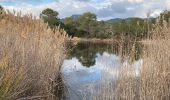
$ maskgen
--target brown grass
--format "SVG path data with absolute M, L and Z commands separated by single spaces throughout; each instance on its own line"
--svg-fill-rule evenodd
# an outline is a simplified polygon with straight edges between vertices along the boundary
M 55 80 L 59 75 L 60 70 L 60 66 L 65 56 L 65 42 L 67 38 L 66 32 L 58 27 L 52 30 L 43 21 L 34 18 L 30 15 L 26 15 L 22 17 L 19 13 L 15 14 L 8 12 L 0 15 L 0 98 L 1 100 L 25 99 L 45 99 L 53 97 L 53 87 L 57 85 L 57 83 Z
M 148 40 L 150 41 L 149 45 L 147 45 L 145 44 L 142 57 L 143 61 L 140 72 L 139 77 L 136 76 L 132 77 L 126 74 L 130 73 L 133 74 L 135 73 L 135 69 L 131 66 L 127 67 L 122 67 L 119 72 L 118 79 L 118 81 L 115 93 L 116 93 L 116 100 L 169 100 L 170 98 L 170 61 L 169 63 L 170 57 L 170 27 L 161 27 L 158 25 L 156 25 L 155 29 L 151 32 L 154 35 L 149 39 Z
M 117 78 L 113 81 L 107 81 L 102 78 L 99 83 L 100 85 L 98 91 L 94 91 L 96 90 L 92 84 L 91 91 L 92 91 L 90 95 L 93 99 L 91 100 L 170 100 L 170 26 L 167 26 L 167 24 L 164 24 L 164 26 L 160 26 L 159 24 L 155 24 L 155 28 L 149 33 L 153 35 L 145 42 L 144 43 L 143 52 L 141 56 L 142 61 L 142 65 L 141 65 L 139 70 L 139 74 L 136 74 L 135 68 L 132 65 L 135 55 L 135 48 L 133 44 L 132 43 L 130 47 L 126 47 L 131 51 L 126 54 L 123 51 L 122 45 L 120 42 L 119 47 L 119 55 L 123 62 L 127 60 L 128 58 L 127 64 L 120 64 L 119 68 L 117 70 Z M 105 76 L 104 72 L 101 76 Z M 89 99 L 84 98 L 87 100 Z M 149 41 L 149 43 L 146 42 Z
M 151 40 L 154 42 L 148 46 L 145 47 L 144 60 L 144 61 L 143 65 L 141 69 L 140 88 L 140 99 L 143 100 L 149 100 L 147 99 L 154 100 L 169 100 L 170 98 L 170 27 L 166 27 L 166 26 L 161 29 L 162 30 L 155 29 L 157 30 L 152 32 L 155 34 Z

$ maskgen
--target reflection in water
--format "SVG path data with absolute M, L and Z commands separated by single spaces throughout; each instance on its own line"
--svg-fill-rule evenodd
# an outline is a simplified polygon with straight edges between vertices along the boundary
M 136 52 L 133 54 L 135 54 L 134 56 L 135 60 L 136 60 L 140 59 L 140 57 L 142 50 L 143 45 L 139 43 L 135 43 L 135 45 L 132 43 L 123 43 L 122 46 L 119 46 L 119 44 L 109 44 L 93 43 L 78 43 L 76 46 L 70 47 L 73 48 L 69 51 L 68 55 L 68 59 L 70 59 L 74 57 L 76 57 L 85 67 L 89 67 L 94 65 L 95 63 L 96 54 L 99 53 L 99 54 L 103 54 L 103 52 L 107 52 L 111 54 L 120 55 L 122 55 L 121 59 L 122 58 L 127 56 L 129 56 L 125 54 L 130 54 L 131 50 L 134 49 L 135 49 Z M 121 50 L 122 54 L 119 54 Z
M 79 44 L 74 47 L 73 48 L 69 53 L 69 55 L 67 59 L 65 59 L 65 60 L 62 66 L 64 66 L 63 67 L 62 71 L 66 86 L 67 86 L 69 93 L 67 100 L 78 100 L 82 99 L 86 94 L 86 98 L 87 96 L 91 92 L 90 88 L 93 83 L 93 86 L 98 86 L 100 82 L 101 78 L 108 81 L 113 81 L 116 79 L 117 73 L 118 68 L 124 64 L 128 64 L 127 61 L 127 59 L 123 60 L 121 58 L 126 56 L 118 56 L 118 54 L 119 50 L 118 45 L 94 44 L 86 43 L 84 44 Z M 140 66 L 142 61 L 140 60 L 139 59 L 141 51 L 137 51 L 135 55 L 136 61 L 134 61 L 130 64 L 136 68 L 136 74 L 138 74 L 139 65 Z M 130 49 L 126 49 L 127 45 L 126 45 L 123 50 L 124 54 L 125 54 L 130 51 Z M 138 45 L 134 46 L 136 47 L 134 48 L 139 48 L 142 46 Z M 135 46 L 140 46 L 138 47 Z M 104 77 L 103 75 L 104 73 Z

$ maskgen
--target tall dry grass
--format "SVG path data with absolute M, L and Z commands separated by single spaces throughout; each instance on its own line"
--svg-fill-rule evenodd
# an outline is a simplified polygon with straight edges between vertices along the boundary
M 150 43 L 144 45 L 142 57 L 143 63 L 142 61 L 142 66 L 140 66 L 140 71 L 139 76 L 135 75 L 135 71 L 134 67 L 130 66 L 126 67 L 126 66 L 121 68 L 118 75 L 118 82 L 117 84 L 115 94 L 116 92 L 116 100 L 170 100 L 170 28 L 165 22 L 164 26 L 160 26 L 157 22 L 154 26 L 155 26 L 154 30 L 151 31 L 152 35 L 149 39 Z M 134 74 L 132 78 L 131 76 L 133 75 L 128 76 L 129 73 Z
M 162 27 L 159 23 L 154 24 L 154 29 L 149 32 L 150 33 L 150 37 L 144 42 L 143 47 L 141 58 L 142 63 L 139 69 L 137 74 L 136 69 L 133 65 L 133 63 L 135 55 L 136 50 L 135 49 L 135 44 L 133 44 L 129 43 L 130 47 L 126 47 L 131 51 L 127 53 L 123 53 L 123 46 L 120 42 L 119 47 L 119 55 L 122 60 L 123 63 L 119 65 L 119 67 L 117 70 L 117 74 L 115 79 L 111 81 L 106 80 L 102 78 L 100 80 L 99 84 L 100 84 L 96 92 L 95 86 L 92 85 L 91 90 L 90 88 L 91 92 L 90 96 L 86 96 L 85 100 L 89 97 L 93 100 L 170 100 L 170 27 L 165 21 Z M 102 76 L 105 76 L 105 73 L 102 73 Z M 110 66 L 105 66 L 108 67 Z
M 149 45 L 145 46 L 145 50 L 143 58 L 144 58 L 143 66 L 141 68 L 140 88 L 140 99 L 143 100 L 149 100 L 147 99 L 154 100 L 170 100 L 170 28 L 165 22 L 163 27 L 161 27 L 158 25 L 156 25 L 156 27 L 154 31 L 153 32 L 154 35 L 152 39 L 151 38 L 152 43 Z
M 0 14 L 0 100 L 13 100 L 17 99 L 21 100 L 24 99 L 28 100 L 31 99 L 51 99 L 54 97 L 53 94 L 54 90 L 52 89 L 58 84 L 56 80 L 58 78 L 60 71 L 60 66 L 65 56 L 65 41 L 67 38 L 65 31 L 57 27 L 53 30 L 49 28 L 47 24 L 42 21 L 35 18 L 30 15 L 26 15 L 21 17 L 21 13 L 12 13 L 8 11 L 7 13 Z
M 84 97 L 83 100 L 138 100 L 139 96 L 137 94 L 138 89 L 139 89 L 138 85 L 139 79 L 138 74 L 133 64 L 135 60 L 136 54 L 136 50 L 138 46 L 134 43 L 130 42 L 131 43 L 125 43 L 127 42 L 124 41 L 120 42 L 117 48 L 119 49 L 118 53 L 119 59 L 117 60 L 119 64 L 116 65 L 118 67 L 113 67 L 114 65 L 107 64 L 107 60 L 106 63 L 104 60 L 101 62 L 105 64 L 104 68 L 100 71 L 101 75 L 99 81 L 98 81 L 94 83 L 90 84 L 89 88 L 87 88 L 87 91 L 89 91 L 89 95 L 88 93 L 84 93 Z M 126 49 L 124 48 L 127 47 L 127 50 L 123 50 Z M 108 74 L 109 72 L 109 76 Z

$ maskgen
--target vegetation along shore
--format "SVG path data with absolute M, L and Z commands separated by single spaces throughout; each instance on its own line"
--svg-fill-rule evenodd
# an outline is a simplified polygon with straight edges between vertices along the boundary
M 85 12 L 80 15 L 75 15 L 64 18 L 59 18 L 59 13 L 51 8 L 45 8 L 40 14 L 38 19 L 30 14 L 24 15 L 18 12 L 6 10 L 0 6 L 0 100 L 72 100 L 72 94 L 75 93 L 79 98 L 74 100 L 170 100 L 170 20 L 170 11 L 166 10 L 161 13 L 157 18 L 151 18 L 148 13 L 148 18 L 140 18 L 134 17 L 121 19 L 119 18 L 107 20 L 98 20 L 97 15 L 91 12 Z M 74 88 L 75 89 L 81 88 L 78 86 L 84 83 L 87 91 L 82 93 L 82 89 L 76 93 L 70 89 L 69 84 L 76 84 Z M 84 79 L 82 83 L 74 82 L 82 80 L 79 78 L 87 74 L 84 70 L 88 70 L 97 76 L 94 77 L 87 75 L 89 79 Z M 133 63 L 138 61 L 142 63 L 135 68 Z M 78 79 L 67 81 L 71 75 L 72 75 Z M 63 61 L 70 64 L 64 66 Z M 64 72 L 63 71 L 64 67 L 68 69 Z M 81 71 L 77 71 L 79 65 Z M 62 73 L 68 73 L 67 77 Z M 85 84 L 87 80 L 90 84 Z M 71 65 L 75 68 L 70 69 Z M 97 72 L 94 68 L 101 71 Z M 96 44 L 102 44 L 100 47 Z M 107 59 L 112 61 L 108 63 Z M 92 70 L 90 70 L 90 67 L 94 67 Z M 78 43 L 85 43 L 85 45 L 80 44 Z M 73 63 L 68 62 L 73 60 Z M 73 70 L 75 74 L 71 73 Z M 112 50 L 116 47 L 115 51 Z M 108 46 L 104 44 L 110 44 Z M 103 59 L 99 59 L 100 56 Z M 88 68 L 84 68 L 85 65 Z M 110 67 L 112 66 L 118 66 L 116 67 Z M 80 73 L 83 70 L 84 72 Z

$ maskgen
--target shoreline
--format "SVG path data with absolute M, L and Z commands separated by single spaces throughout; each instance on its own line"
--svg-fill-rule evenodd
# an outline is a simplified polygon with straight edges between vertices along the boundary
M 71 42 L 75 44 L 85 42 L 94 43 L 98 43 L 111 44 L 115 43 L 128 42 L 136 42 L 134 41 L 129 39 L 114 38 L 108 38 L 104 39 L 96 38 L 86 38 L 72 37 L 74 38 L 70 38 L 69 37 L 68 42 Z M 140 41 L 136 41 L 137 42 L 141 42 L 146 40 L 138 40 Z

